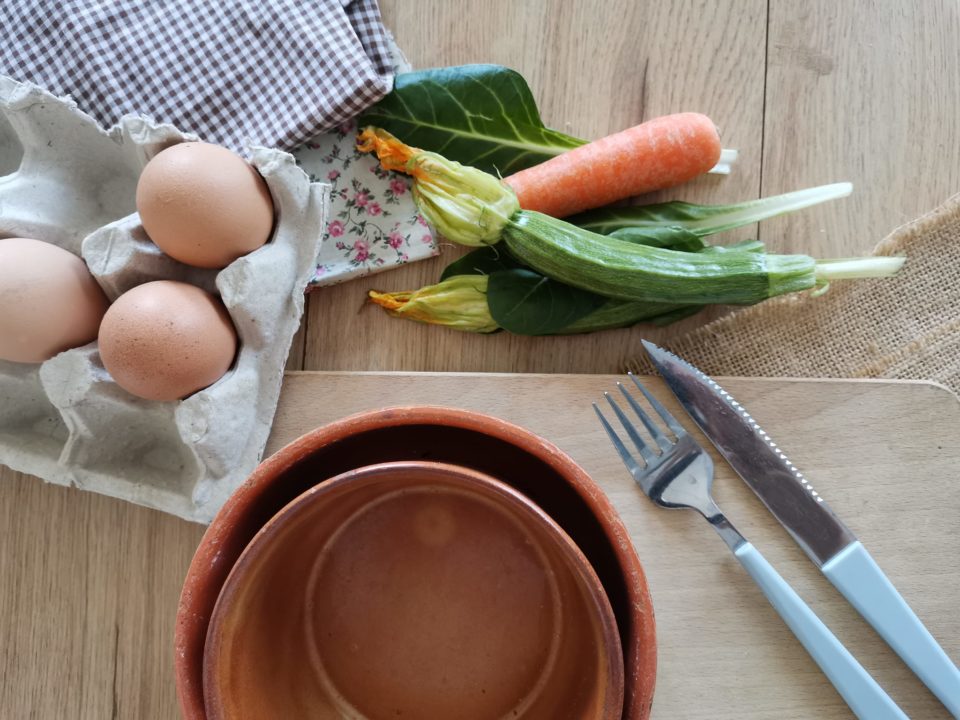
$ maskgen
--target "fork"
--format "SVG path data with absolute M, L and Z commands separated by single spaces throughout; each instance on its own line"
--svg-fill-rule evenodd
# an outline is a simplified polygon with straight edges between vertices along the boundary
M 747 541 L 720 510 L 711 495 L 714 472 L 712 458 L 650 392 L 630 373 L 630 378 L 673 435 L 672 440 L 643 408 L 622 383 L 616 384 L 628 404 L 645 427 L 653 443 L 646 442 L 618 403 L 605 391 L 605 397 L 639 455 L 639 461 L 623 442 L 595 402 L 593 406 L 605 430 L 636 483 L 655 504 L 670 509 L 690 508 L 697 511 L 712 525 L 757 584 L 769 601 L 860 720 L 904 719 L 908 718 L 879 685 L 751 543 Z

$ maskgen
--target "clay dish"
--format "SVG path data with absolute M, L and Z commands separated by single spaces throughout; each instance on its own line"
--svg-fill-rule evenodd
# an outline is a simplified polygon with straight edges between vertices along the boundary
M 351 470 L 311 488 L 287 505 L 259 531 L 231 570 L 212 616 L 204 654 L 204 695 L 210 720 L 268 720 L 290 718 L 390 720 L 405 718 L 555 720 L 561 716 L 586 720 L 620 720 L 623 698 L 623 660 L 614 616 L 605 592 L 585 556 L 549 516 L 515 489 L 475 470 L 434 462 L 395 462 Z
M 233 493 L 206 531 L 189 567 L 180 597 L 175 630 L 175 680 L 182 717 L 186 720 L 205 720 L 202 680 L 203 647 L 213 609 L 227 576 L 248 543 L 265 524 L 289 502 L 322 480 L 365 465 L 402 460 L 429 460 L 457 464 L 489 474 L 519 490 L 551 516 L 575 542 L 594 568 L 613 607 L 623 650 L 626 681 L 623 720 L 646 720 L 649 716 L 656 679 L 656 638 L 653 608 L 644 573 L 627 530 L 604 492 L 577 463 L 553 444 L 523 428 L 484 414 L 446 407 L 416 406 L 384 409 L 357 414 L 312 430 L 266 458 L 241 487 Z

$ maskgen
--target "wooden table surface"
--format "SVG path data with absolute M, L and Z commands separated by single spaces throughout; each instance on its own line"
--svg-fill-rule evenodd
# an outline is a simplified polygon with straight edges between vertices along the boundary
M 664 113 L 693 109 L 710 115 L 721 127 L 725 146 L 740 149 L 740 160 L 730 177 L 709 176 L 660 198 L 708 202 L 737 201 L 840 180 L 854 182 L 853 197 L 734 233 L 731 240 L 757 236 L 775 250 L 805 252 L 825 257 L 864 253 L 893 228 L 932 208 L 960 188 L 960 6 L 953 0 L 904 3 L 893 0 L 809 0 L 668 1 L 634 0 L 380 0 L 385 20 L 416 68 L 484 61 L 512 66 L 528 79 L 548 124 L 583 137 L 594 138 Z M 53 488 L 0 467 L 0 611 L 18 631 L 0 640 L 0 718 L 149 718 L 174 716 L 169 660 L 169 600 L 178 590 L 186 549 L 195 547 L 203 528 L 149 510 L 63 488 Z M 628 330 L 571 338 L 480 337 L 393 320 L 363 303 L 367 289 L 408 289 L 435 281 L 443 264 L 460 251 L 449 247 L 442 258 L 314 292 L 289 362 L 290 369 L 616 372 L 640 351 L 640 336 L 656 339 L 657 332 Z M 144 647 L 164 647 L 163 663 L 143 652 Z

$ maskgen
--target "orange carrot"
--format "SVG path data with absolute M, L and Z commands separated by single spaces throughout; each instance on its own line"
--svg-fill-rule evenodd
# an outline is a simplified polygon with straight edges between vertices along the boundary
M 506 183 L 516 192 L 521 208 L 536 211 L 559 218 L 644 193 L 677 185 L 710 170 L 720 159 L 721 145 L 717 129 L 709 118 L 697 113 L 681 113 L 657 118 L 569 151 L 505 178 Z

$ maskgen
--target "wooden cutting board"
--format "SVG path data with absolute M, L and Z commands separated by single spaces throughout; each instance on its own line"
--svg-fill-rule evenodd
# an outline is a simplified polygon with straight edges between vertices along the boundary
M 395 405 L 438 404 L 488 412 L 536 431 L 565 450 L 602 485 L 626 522 L 646 571 L 657 616 L 659 663 L 653 718 L 725 719 L 851 718 L 848 709 L 712 530 L 697 514 L 656 509 L 635 487 L 599 427 L 590 405 L 619 378 L 596 375 L 309 373 L 288 374 L 267 452 L 272 452 L 309 429 L 354 412 Z M 50 486 L 3 468 L 0 501 L 0 717 L 175 717 L 176 709 L 172 677 L 173 620 L 181 581 L 203 528 L 153 511 L 70 489 Z M 960 659 L 960 443 L 960 404 L 950 392 L 929 383 L 731 379 L 722 382 L 779 443 L 860 538 L 950 656 Z M 719 504 L 911 717 L 931 719 L 950 716 L 823 577 L 717 456 L 715 494 Z M 673 411 L 681 412 L 658 379 L 646 381 Z

